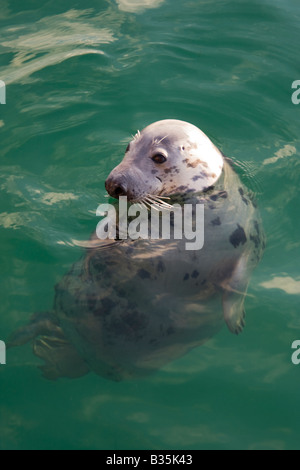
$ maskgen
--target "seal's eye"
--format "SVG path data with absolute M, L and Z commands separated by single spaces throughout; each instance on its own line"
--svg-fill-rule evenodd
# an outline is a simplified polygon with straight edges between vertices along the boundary
M 155 154 L 152 158 L 152 159 L 155 163 L 160 164 L 164 163 L 168 160 L 167 159 L 163 154 L 159 153 L 157 154 Z

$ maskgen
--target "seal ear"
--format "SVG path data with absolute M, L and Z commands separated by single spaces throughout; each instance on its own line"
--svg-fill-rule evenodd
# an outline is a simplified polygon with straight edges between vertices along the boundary
M 223 286 L 224 292 L 222 300 L 224 317 L 228 327 L 231 332 L 237 335 L 242 332 L 245 325 L 245 317 L 244 302 L 247 291 L 249 281 L 249 277 L 247 274 L 247 257 L 243 256 L 239 261 L 229 281 Z

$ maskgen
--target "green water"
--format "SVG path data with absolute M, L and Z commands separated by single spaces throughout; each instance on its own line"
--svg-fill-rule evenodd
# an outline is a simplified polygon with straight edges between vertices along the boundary
M 154 121 L 166 118 L 182 119 L 197 125 L 229 156 L 240 162 L 240 176 L 257 194 L 268 242 L 264 258 L 252 277 L 246 304 L 247 325 L 242 335 L 235 337 L 225 328 L 209 342 L 161 370 L 151 378 L 118 383 L 113 383 L 92 374 L 77 380 L 45 381 L 36 366 L 40 363 L 28 346 L 8 351 L 7 365 L 0 366 L 0 449 L 300 449 L 300 369 L 291 362 L 291 342 L 300 338 L 299 299 L 299 196 L 300 176 L 299 106 L 292 104 L 292 82 L 300 79 L 299 56 L 300 5 L 298 0 L 189 0 L 98 0 L 74 1 L 0 0 L 0 79 L 6 82 L 6 105 L 0 105 L 0 191 L 1 300 L 0 309 L 0 339 L 4 340 L 12 331 L 26 322 L 32 313 L 52 309 L 53 287 L 82 253 L 75 240 L 86 240 L 97 225 L 95 210 L 105 199 L 104 181 L 109 172 L 122 158 L 130 135 Z

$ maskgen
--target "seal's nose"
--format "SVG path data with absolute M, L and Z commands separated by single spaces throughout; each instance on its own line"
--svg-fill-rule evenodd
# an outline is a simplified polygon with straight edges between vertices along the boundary
M 125 182 L 117 180 L 111 177 L 110 177 L 106 180 L 105 185 L 106 189 L 110 196 L 111 196 L 118 199 L 121 196 L 126 196 L 127 194 L 127 186 Z

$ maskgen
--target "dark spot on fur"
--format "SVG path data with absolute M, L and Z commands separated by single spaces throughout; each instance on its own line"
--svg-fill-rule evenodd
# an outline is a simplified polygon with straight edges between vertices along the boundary
M 196 161 L 187 163 L 187 167 L 190 168 L 196 168 L 201 162 L 201 160 L 197 159 Z
M 227 191 L 221 191 L 216 194 L 214 194 L 209 198 L 213 201 L 217 201 L 220 198 L 226 199 L 228 196 L 228 195 Z
M 164 172 L 166 174 L 168 174 L 172 172 L 172 169 L 165 169 Z
M 183 279 L 185 281 L 189 280 L 189 276 L 190 277 L 188 273 L 186 273 Z
M 194 280 L 195 279 L 199 276 L 199 272 L 195 270 L 192 274 L 191 276 Z
M 239 188 L 239 192 L 242 198 L 243 202 L 247 205 L 249 204 L 248 200 L 244 197 L 244 193 L 245 195 L 243 188 Z
M 247 238 L 244 229 L 238 223 L 237 226 L 238 228 L 231 234 L 230 239 L 229 238 L 231 244 L 236 248 L 237 247 L 241 244 L 243 245 L 247 242 Z
M 206 278 L 205 281 L 204 279 L 201 283 L 201 285 L 205 285 L 207 282 Z
M 258 248 L 260 244 L 260 237 L 257 235 L 250 235 L 250 239 L 254 244 L 256 249 L 257 248 Z
M 142 279 L 149 279 L 151 278 L 151 274 L 147 271 L 144 269 L 140 269 L 138 272 L 138 276 Z
M 187 191 L 188 187 L 189 186 L 182 186 L 184 185 L 181 186 L 177 188 L 179 192 L 180 191 Z
M 211 225 L 216 226 L 220 226 L 221 224 L 221 222 L 220 217 L 219 217 L 215 218 L 215 219 L 211 221 Z
M 162 263 L 164 262 L 160 260 L 158 263 L 157 268 L 157 272 L 161 272 L 161 273 L 166 271 L 166 268 L 164 263 Z
M 154 175 L 158 173 L 158 170 L 154 169 L 150 172 Z
M 261 242 L 260 233 L 259 224 L 257 220 L 255 220 L 254 223 L 254 227 L 256 231 L 256 234 L 254 235 L 250 235 L 250 240 L 254 243 L 256 248 L 258 248 Z
M 201 175 L 197 175 L 193 177 L 192 180 L 195 181 L 200 180 L 198 179 L 203 179 L 203 176 Z
M 132 311 L 134 312 L 126 313 L 122 318 L 124 321 L 130 328 L 136 332 L 139 330 L 146 328 L 148 321 L 146 315 L 142 314 L 141 313 L 137 311 Z
M 97 309 L 94 313 L 95 316 L 104 316 L 109 315 L 111 311 L 116 305 L 116 303 L 110 299 L 109 298 L 105 298 L 101 300 L 102 307 L 101 309 Z
M 214 186 L 210 186 L 208 187 L 203 189 L 203 193 L 206 193 L 210 191 L 214 190 Z

